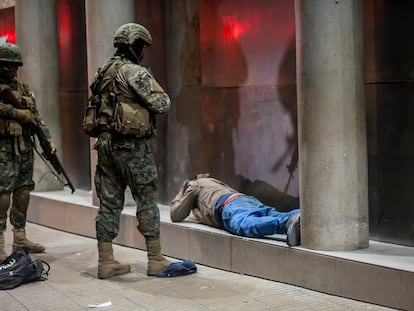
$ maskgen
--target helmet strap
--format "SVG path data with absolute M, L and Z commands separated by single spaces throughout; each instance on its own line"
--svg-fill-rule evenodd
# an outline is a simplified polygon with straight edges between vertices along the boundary
M 128 46 L 128 49 L 133 56 L 134 56 L 135 60 L 136 63 L 138 64 L 140 60 L 139 59 L 135 52 L 131 46 Z
M 128 46 L 128 49 L 134 57 L 135 58 L 135 62 L 138 64 L 142 61 L 144 52 L 144 49 L 142 48 L 141 47 L 140 51 L 136 51 L 134 48 L 134 46 Z M 139 55 L 136 53 L 139 52 Z

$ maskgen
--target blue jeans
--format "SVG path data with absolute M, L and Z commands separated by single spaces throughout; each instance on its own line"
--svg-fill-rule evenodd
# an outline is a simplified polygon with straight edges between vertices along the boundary
M 234 199 L 227 204 L 222 211 L 221 219 L 217 219 L 223 224 L 225 230 L 237 235 L 249 237 L 263 237 L 264 235 L 281 234 L 287 234 L 286 222 L 291 216 L 300 212 L 301 210 L 297 209 L 287 212 L 278 212 L 275 208 L 265 205 L 255 198 L 250 196 L 241 196 Z M 217 207 L 216 209 L 216 218 L 217 216 Z

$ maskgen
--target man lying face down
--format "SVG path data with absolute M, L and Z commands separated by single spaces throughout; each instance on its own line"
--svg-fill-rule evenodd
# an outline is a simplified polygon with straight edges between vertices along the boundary
M 242 236 L 260 238 L 266 235 L 281 234 L 287 234 L 287 245 L 294 246 L 300 245 L 300 210 L 296 209 L 286 212 L 279 212 L 276 208 L 265 205 L 254 197 L 239 192 L 228 185 L 216 179 L 209 177 L 209 174 L 199 174 L 194 179 L 184 181 L 179 191 L 171 203 L 170 215 L 172 222 L 179 222 L 184 220 L 192 212 L 195 218 L 201 223 L 214 227 L 224 229 L 231 233 Z

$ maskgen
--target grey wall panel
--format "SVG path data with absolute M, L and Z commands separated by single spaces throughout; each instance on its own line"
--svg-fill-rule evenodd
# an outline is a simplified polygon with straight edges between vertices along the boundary
M 291 203 L 298 194 L 296 147 L 297 138 L 296 127 L 296 98 L 294 36 L 294 16 L 293 3 L 282 1 L 261 1 L 260 4 L 249 1 L 177 1 L 172 5 L 165 1 L 165 29 L 167 65 L 167 79 L 174 106 L 169 114 L 168 133 L 168 199 L 172 198 L 184 178 L 190 177 L 199 172 L 207 172 L 239 189 L 251 191 L 276 204 L 286 199 Z M 286 168 L 291 163 L 292 170 Z

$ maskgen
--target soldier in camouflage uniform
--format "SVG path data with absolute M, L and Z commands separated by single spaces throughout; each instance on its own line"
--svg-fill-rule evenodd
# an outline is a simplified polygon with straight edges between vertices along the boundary
M 33 173 L 34 160 L 33 155 L 33 133 L 28 125 L 36 119 L 41 124 L 42 130 L 49 139 L 52 149 L 56 150 L 50 136 L 50 132 L 41 119 L 35 104 L 34 97 L 27 84 L 22 83 L 16 79 L 18 67 L 23 65 L 20 49 L 16 44 L 7 43 L 0 45 L 0 95 L 5 94 L 10 90 L 19 103 L 21 109 L 12 106 L 4 99 L 0 99 L 0 261 L 6 257 L 4 246 L 4 233 L 6 229 L 7 215 L 11 200 L 10 221 L 13 226 L 13 251 L 21 247 L 25 248 L 30 252 L 44 252 L 45 248 L 41 244 L 34 243 L 27 239 L 25 229 L 26 217 L 30 196 L 30 191 L 34 190 Z
M 143 57 L 144 48 L 152 44 L 152 39 L 148 30 L 140 24 L 129 23 L 122 26 L 115 32 L 114 45 L 117 49 L 113 57 L 99 69 L 91 86 L 92 91 L 96 89 L 100 99 L 98 140 L 95 145 L 98 157 L 95 178 L 95 185 L 100 204 L 96 219 L 96 232 L 98 244 L 99 259 L 98 266 L 98 278 L 105 279 L 117 275 L 128 273 L 130 269 L 129 265 L 120 263 L 114 259 L 112 244 L 113 239 L 118 235 L 120 219 L 124 204 L 124 193 L 128 185 L 137 206 L 136 215 L 139 232 L 145 237 L 148 255 L 147 275 L 156 275 L 166 270 L 170 262 L 162 256 L 160 242 L 160 217 L 157 202 L 157 187 L 158 183 L 157 172 L 152 152 L 150 146 L 150 139 L 155 133 L 155 115 L 167 112 L 171 105 L 170 98 L 159 85 L 150 72 L 140 64 Z M 145 108 L 149 115 L 148 130 L 140 134 L 117 131 L 114 113 L 117 100 Z M 116 101 L 109 100 L 116 96 Z

